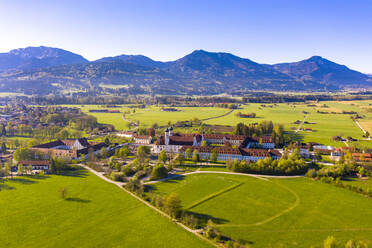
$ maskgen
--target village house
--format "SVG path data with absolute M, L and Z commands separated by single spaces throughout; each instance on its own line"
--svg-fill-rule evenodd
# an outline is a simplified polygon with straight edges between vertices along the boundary
M 214 150 L 216 152 L 218 161 L 222 161 L 233 160 L 235 159 L 240 161 L 242 160 L 254 162 L 258 161 L 260 159 L 270 158 L 273 159 L 278 159 L 282 156 L 277 150 L 263 149 L 249 149 L 245 148 L 217 147 L 208 146 L 208 147 L 183 146 L 180 151 L 186 156 L 185 150 L 190 149 L 192 153 L 196 149 L 200 158 L 208 160 L 211 156 Z
M 334 150 L 334 148 L 330 146 L 318 145 L 314 145 L 313 148 L 314 152 L 326 155 L 331 155 L 331 154 Z
M 134 136 L 134 139 L 135 143 L 140 144 L 147 145 L 151 144 L 152 140 L 152 136 L 148 135 L 138 135 Z
M 153 148 L 153 152 L 155 153 L 159 153 L 164 150 L 168 153 L 179 153 L 180 149 L 184 146 L 200 146 L 202 141 L 202 136 L 198 134 L 178 134 L 180 133 L 173 134 L 173 128 L 172 127 L 166 129 L 164 136 L 160 136 L 157 141 L 154 145 Z
M 32 172 L 36 172 L 37 173 L 41 171 L 42 171 L 47 174 L 50 168 L 50 161 L 48 160 L 37 160 L 33 161 L 29 160 L 25 160 L 23 161 L 19 161 L 15 167 L 14 165 L 11 169 L 12 172 L 18 172 L 18 169 L 19 165 L 23 165 L 25 167 L 32 166 Z
M 187 134 L 173 133 L 173 128 L 166 128 L 165 134 L 159 137 L 153 147 L 153 153 L 159 153 L 164 150 L 168 153 L 179 153 L 183 146 L 200 146 L 204 140 L 208 145 L 222 145 L 229 144 L 233 146 L 244 148 L 252 148 L 275 149 L 275 144 L 271 137 L 250 137 L 241 135 L 221 134 Z
M 117 136 L 122 137 L 128 138 L 132 138 L 137 135 L 137 132 L 135 131 L 120 131 L 116 133 Z
M 56 157 L 60 157 L 72 159 L 75 159 L 83 155 L 87 155 L 90 150 L 95 153 L 100 152 L 103 146 L 107 148 L 108 145 L 104 143 L 94 142 L 90 142 L 85 138 L 79 138 L 81 139 L 69 140 L 58 140 L 35 146 L 31 147 L 31 149 L 42 153 L 45 159 L 48 159 L 54 156 Z
M 371 154 L 367 153 L 352 153 L 352 156 L 354 160 L 360 162 L 358 161 L 363 162 L 372 161 Z

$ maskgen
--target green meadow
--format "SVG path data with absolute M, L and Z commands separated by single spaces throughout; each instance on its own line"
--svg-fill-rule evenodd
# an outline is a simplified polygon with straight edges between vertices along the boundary
M 306 178 L 282 179 L 261 179 L 245 176 L 222 174 L 193 174 L 185 177 L 164 182 L 153 184 L 153 192 L 166 195 L 176 191 L 187 210 L 195 213 L 202 218 L 212 219 L 218 229 L 222 234 L 237 240 L 242 240 L 254 247 L 312 247 L 322 247 L 322 242 L 327 236 L 332 235 L 339 241 L 344 243 L 350 239 L 363 240 L 371 245 L 372 229 L 372 200 L 362 195 L 340 188 Z
M 368 189 L 372 190 L 372 178 L 370 177 L 366 178 L 348 178 L 342 181 L 343 184 L 347 184 L 363 188 L 363 189 L 368 190 Z
M 136 109 L 136 112 L 131 114 L 127 115 L 128 119 L 140 121 L 140 125 L 144 127 L 151 127 L 152 124 L 157 123 L 162 126 L 163 125 L 167 125 L 169 121 L 175 123 L 178 121 L 184 121 L 191 120 L 195 118 L 201 119 L 205 119 L 213 117 L 222 115 L 230 111 L 229 109 L 208 107 L 176 107 L 180 111 L 174 112 L 161 111 L 160 107 L 152 106 L 145 109 Z
M 114 125 L 117 130 L 126 130 L 128 126 L 128 121 L 124 120 L 123 117 L 123 113 L 131 110 L 127 107 L 129 106 L 123 105 L 117 105 L 120 107 L 114 108 L 108 108 L 104 106 L 100 105 L 60 105 L 62 106 L 73 107 L 77 107 L 79 108 L 85 113 L 96 117 L 98 122 L 104 124 L 109 124 Z M 101 109 L 118 110 L 121 112 L 119 113 L 92 113 L 88 111 L 94 109 Z
M 359 146 L 372 147 L 372 142 L 367 140 L 363 140 L 363 133 L 353 120 L 349 114 L 342 114 L 342 111 L 355 111 L 364 118 L 358 120 L 364 129 L 372 131 L 372 101 L 333 101 L 331 102 L 309 103 L 291 103 L 269 104 L 252 103 L 245 105 L 226 116 L 204 121 L 204 123 L 214 125 L 224 125 L 235 126 L 238 122 L 249 123 L 258 123 L 265 120 L 269 120 L 283 125 L 286 131 L 296 135 L 300 139 L 304 142 L 317 142 L 338 147 L 345 146 L 344 142 L 336 142 L 332 140 L 332 136 L 341 136 L 345 138 L 350 136 L 360 141 L 348 144 Z M 119 108 L 111 108 L 122 112 L 120 113 L 90 113 L 89 109 L 99 109 L 106 108 L 99 105 L 74 105 L 81 108 L 85 112 L 96 117 L 100 123 L 105 123 L 114 125 L 119 130 L 127 130 L 128 122 L 122 118 L 124 112 L 131 111 L 126 116 L 127 120 L 133 122 L 139 122 L 141 127 L 150 127 L 155 123 L 162 126 L 179 121 L 191 120 L 195 118 L 204 119 L 221 116 L 229 111 L 229 109 L 209 107 L 176 107 L 181 111 L 172 112 L 161 111 L 161 107 L 154 106 L 150 106 L 144 109 L 136 108 L 135 112 L 126 105 L 120 105 Z M 312 131 L 300 131 L 296 133 L 294 131 L 299 125 L 293 123 L 298 120 L 303 121 L 306 115 L 306 121 L 313 124 L 305 124 L 301 127 L 312 129 Z M 256 112 L 257 118 L 241 118 L 235 115 L 237 112 L 248 113 Z M 317 112 L 328 112 L 328 114 L 322 114 Z M 182 129 L 183 132 L 191 131 Z
M 0 184 L 0 247 L 131 247 L 211 247 L 207 243 L 173 223 L 114 185 L 108 183 L 84 170 L 79 170 L 63 176 L 57 175 L 34 177 L 17 177 Z M 59 196 L 62 188 L 67 188 L 67 196 L 64 200 Z

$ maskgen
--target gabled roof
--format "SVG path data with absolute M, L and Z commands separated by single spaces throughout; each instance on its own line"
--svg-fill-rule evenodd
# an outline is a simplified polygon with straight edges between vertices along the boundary
M 85 138 L 79 138 L 78 140 L 81 145 L 85 147 L 89 147 L 90 145 L 87 139 Z
M 153 138 L 149 135 L 137 135 L 133 137 L 136 139 L 149 139 Z
M 170 136 L 169 137 L 169 145 L 190 145 L 190 146 L 194 144 L 194 137 L 198 143 L 199 142 L 202 140 L 202 136 L 199 134 L 183 134 L 175 133 L 174 135 Z M 157 140 L 156 145 L 165 145 L 165 138 L 162 134 Z
M 53 148 L 59 146 L 65 145 L 65 143 L 60 140 L 55 140 L 57 141 L 54 141 L 38 145 L 32 147 L 35 148 L 46 148 L 48 149 Z
M 29 160 L 22 160 L 24 161 L 19 161 L 18 165 L 19 164 L 21 164 L 25 166 L 32 165 L 37 165 L 35 166 L 39 165 L 41 166 L 44 165 L 49 165 L 50 163 L 50 161 L 48 160 L 37 160 L 33 161 Z
M 223 134 L 203 134 L 204 138 L 207 139 L 224 139 L 224 138 L 228 140 L 240 140 L 242 141 L 247 137 L 243 135 L 239 135 Z
M 270 157 L 275 156 L 279 157 L 281 156 L 280 152 L 276 150 L 256 149 L 237 148 L 221 147 L 217 147 L 209 146 L 205 147 L 195 146 L 183 146 L 180 151 L 186 151 L 187 149 L 196 150 L 199 152 L 206 153 L 212 153 L 214 149 L 218 154 L 223 154 L 240 155 L 244 156 L 263 157 Z

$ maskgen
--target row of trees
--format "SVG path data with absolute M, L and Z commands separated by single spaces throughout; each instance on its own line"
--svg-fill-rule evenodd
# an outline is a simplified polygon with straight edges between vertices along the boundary
M 271 135 L 275 144 L 279 146 L 280 146 L 284 145 L 285 141 L 284 136 L 284 129 L 283 125 L 279 124 L 275 124 L 274 125 L 272 121 L 263 121 L 258 124 L 249 124 L 239 123 L 236 125 L 234 133 L 237 135 L 256 136 L 260 136 Z
M 229 160 L 226 164 L 228 169 L 234 172 L 247 173 L 259 174 L 278 175 L 294 175 L 305 174 L 310 166 L 300 157 L 299 152 L 294 152 L 288 158 L 284 157 L 278 160 L 274 160 L 270 158 L 261 159 L 256 162 L 248 162 L 243 160 L 239 162 L 238 160 Z

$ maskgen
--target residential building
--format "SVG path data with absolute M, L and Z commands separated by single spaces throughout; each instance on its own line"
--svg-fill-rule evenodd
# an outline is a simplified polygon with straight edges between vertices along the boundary
M 87 155 L 90 149 L 95 153 L 100 152 L 103 146 L 107 149 L 108 145 L 104 143 L 94 142 L 90 142 L 85 138 L 79 138 L 81 139 L 69 140 L 58 140 L 39 145 L 33 146 L 31 149 L 38 151 L 44 154 L 44 159 L 48 159 L 54 156 L 57 157 L 62 157 L 72 159 L 77 158 L 83 155 Z

